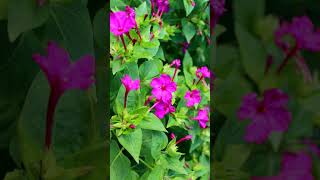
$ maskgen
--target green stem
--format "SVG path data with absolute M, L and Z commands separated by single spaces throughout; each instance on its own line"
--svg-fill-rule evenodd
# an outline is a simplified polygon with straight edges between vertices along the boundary
M 117 159 L 121 154 L 124 149 L 124 148 L 123 146 L 117 155 L 112 162 L 110 166 L 111 168 L 112 166 Z
M 138 159 L 147 167 L 151 170 L 153 170 L 153 168 L 147 163 L 140 158 Z

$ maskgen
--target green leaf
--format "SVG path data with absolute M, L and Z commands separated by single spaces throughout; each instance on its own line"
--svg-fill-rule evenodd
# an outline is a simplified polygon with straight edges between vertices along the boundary
M 183 0 L 184 7 L 186 12 L 186 16 L 187 16 L 191 13 L 194 8 L 194 6 L 192 6 L 191 2 L 190 4 L 190 0 Z
M 21 33 L 26 32 L 32 29 L 40 26 L 45 23 L 49 15 L 48 10 L 48 6 L 44 6 L 40 8 L 38 7 L 37 2 L 38 1 L 30 0 L 10 0 L 8 6 L 8 28 L 9 38 L 12 43 Z
M 94 38 L 96 43 L 100 48 L 107 49 L 108 45 L 107 42 L 110 42 L 106 40 L 110 37 L 108 37 L 108 33 L 109 33 L 107 29 L 109 28 L 107 28 L 109 25 L 109 20 L 107 11 L 105 8 L 101 8 L 96 14 L 94 18 L 93 24 Z M 106 28 L 101 28 L 101 27 L 105 27 Z
M 140 79 L 143 81 L 145 80 L 149 80 L 157 76 L 161 73 L 162 68 L 162 62 L 159 60 L 150 60 L 152 61 L 147 61 L 142 64 L 139 68 Z M 160 68 L 158 65 L 158 64 L 161 64 Z
M 254 27 L 256 22 L 260 19 L 264 17 L 265 9 L 265 0 L 257 0 L 253 1 L 249 0 L 235 0 L 233 4 L 234 6 L 234 16 L 236 21 L 244 27 L 251 31 Z
M 271 144 L 274 151 L 276 152 L 278 151 L 281 144 L 282 139 L 283 137 L 283 133 L 279 132 L 272 132 L 270 136 L 269 135 L 269 140 Z
M 226 151 L 224 155 L 223 161 L 225 166 L 228 168 L 233 169 L 240 169 L 241 167 L 245 162 L 248 158 L 251 152 L 250 146 L 243 144 L 231 144 L 227 146 Z
M 52 4 L 50 10 L 50 14 L 53 20 L 53 22 L 48 23 L 47 29 L 47 33 L 59 34 L 59 37 L 54 37 L 57 39 L 62 39 L 65 47 L 68 51 L 72 59 L 77 59 L 84 55 L 94 55 L 94 47 L 93 32 L 90 17 L 88 10 L 86 6 L 82 4 L 76 3 L 77 4 L 66 5 Z M 49 34 L 47 35 L 50 37 L 53 35 Z
M 258 83 L 263 79 L 264 75 L 265 63 L 266 63 L 267 55 L 266 49 L 264 48 L 262 43 L 247 31 L 241 24 L 237 23 L 236 24 L 236 36 L 239 43 L 242 63 L 247 74 L 257 83 Z
M 160 119 L 152 113 L 149 113 L 148 116 L 143 119 L 139 125 L 142 129 L 147 129 L 151 130 L 167 132 L 167 131 L 164 126 Z
M 148 177 L 148 180 L 162 180 L 164 176 L 165 170 L 165 168 L 160 165 L 157 165 L 150 173 Z
M 143 16 L 148 13 L 147 9 L 147 5 L 146 2 L 144 2 L 139 6 L 137 7 L 135 11 L 136 15 L 137 18 Z
M 151 153 L 152 157 L 156 160 L 159 159 L 159 158 L 161 154 L 161 150 L 163 150 L 166 146 L 168 143 L 168 139 L 165 133 L 162 132 L 152 131 L 152 136 L 151 149 Z
M 135 60 L 144 58 L 147 59 L 151 59 L 157 54 L 160 44 L 161 43 L 157 40 L 155 39 L 149 42 L 142 41 L 141 44 L 137 43 L 136 44 L 133 49 L 132 59 L 133 58 Z
M 9 172 L 5 175 L 4 180 L 27 180 L 25 176 L 24 177 L 24 172 L 21 170 L 15 170 L 11 172 Z
M 193 83 L 194 76 L 191 71 L 192 66 L 193 68 L 193 63 L 192 58 L 189 53 L 190 52 L 186 51 L 183 61 L 183 72 L 185 77 L 186 83 L 189 87 L 191 87 Z
M 120 143 L 132 156 L 137 163 L 139 163 L 139 159 L 142 142 L 142 132 L 140 128 L 137 128 L 132 132 L 128 134 L 124 134 L 118 137 L 118 139 Z
M 0 20 L 6 19 L 8 14 L 8 0 L 1 0 L 0 3 Z
M 126 177 L 130 176 L 130 172 L 129 170 L 131 169 L 130 165 L 130 161 L 120 150 L 117 143 L 115 141 L 111 141 L 110 146 L 110 179 L 115 180 L 127 180 Z
M 178 173 L 183 174 L 187 174 L 187 173 L 184 167 L 184 162 L 183 162 L 176 158 L 169 157 L 166 159 L 168 163 L 168 168 L 172 170 L 177 172 Z
M 182 31 L 184 34 L 188 43 L 190 43 L 191 39 L 193 38 L 196 33 L 196 30 L 194 25 L 190 22 L 185 19 L 182 19 Z

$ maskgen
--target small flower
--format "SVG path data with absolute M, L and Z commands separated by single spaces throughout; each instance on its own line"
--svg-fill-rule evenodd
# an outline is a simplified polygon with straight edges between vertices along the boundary
M 134 129 L 137 127 L 133 124 L 130 124 L 129 128 Z
M 180 139 L 176 142 L 176 145 L 184 141 L 186 141 L 192 139 L 192 135 L 186 135 L 186 136 Z
M 181 64 L 181 63 L 180 59 L 175 59 L 175 61 L 174 59 L 170 65 L 170 67 L 175 66 L 175 68 L 180 68 Z
M 224 9 L 225 4 L 225 0 L 211 0 L 210 2 L 211 6 L 210 13 L 212 18 L 209 20 L 211 21 L 210 24 L 212 30 L 213 30 L 219 19 L 225 11 L 225 7 Z
M 200 103 L 201 99 L 200 91 L 198 90 L 193 90 L 190 92 L 191 91 L 187 91 L 185 96 L 183 97 L 186 99 L 187 103 L 186 102 L 187 107 L 191 107 L 195 105 L 196 104 Z
M 154 106 L 155 110 L 155 114 L 159 119 L 163 119 L 166 114 L 175 112 L 175 107 L 170 104 L 172 103 L 167 103 L 162 101 L 158 101 L 155 107 Z
M 125 75 L 121 80 L 121 81 L 124 86 L 126 90 L 125 92 L 124 103 L 124 108 L 126 108 L 127 99 L 128 95 L 131 90 L 138 90 L 140 87 L 140 80 L 135 80 L 133 81 L 129 75 Z
M 176 138 L 174 133 L 171 133 L 170 136 L 171 139 L 175 139 Z
M 133 28 L 134 28 L 136 24 L 135 19 L 133 22 L 133 19 L 127 12 L 123 11 L 119 11 L 117 12 L 111 12 L 110 15 L 110 31 L 116 36 L 120 36 L 128 32 Z
M 79 89 L 86 90 L 95 82 L 94 78 L 95 68 L 95 61 L 93 57 L 89 55 L 84 56 L 79 59 L 73 63 L 71 61 L 68 52 L 61 48 L 54 42 L 50 41 L 47 48 L 47 55 L 46 57 L 39 54 L 34 54 L 32 58 L 39 65 L 41 69 L 45 74 L 49 82 L 50 88 L 50 95 L 48 105 L 45 135 L 45 145 L 47 149 L 50 149 L 52 137 L 52 132 L 54 121 L 54 114 L 58 101 L 65 91 L 73 89 Z
M 287 41 L 285 41 L 285 37 L 289 36 L 293 39 L 295 44 L 294 45 L 298 50 L 303 49 L 305 49 L 311 51 L 320 51 L 320 30 L 316 31 L 313 24 L 310 19 L 306 16 L 301 16 L 303 17 L 294 17 L 291 23 L 287 22 L 283 22 L 280 27 L 279 27 L 275 33 L 275 39 L 276 45 L 285 51 L 288 51 L 290 47 L 290 43 Z
M 156 0 L 156 4 L 158 8 L 158 10 L 160 13 L 160 18 L 163 12 L 168 12 L 169 10 L 169 1 L 167 0 Z
M 199 78 L 202 78 L 200 77 L 205 78 L 210 78 L 210 72 L 206 66 L 203 67 L 199 68 L 198 68 L 196 72 L 196 76 Z
M 208 121 L 209 120 L 208 115 L 208 109 L 201 109 L 198 111 L 198 115 L 197 116 L 193 118 L 193 120 L 197 120 L 199 124 L 200 127 L 202 128 L 206 128 L 206 124 Z
M 243 97 L 242 103 L 238 111 L 238 117 L 240 120 L 249 119 L 252 121 L 247 127 L 245 137 L 244 137 L 247 142 L 254 142 L 259 144 L 264 142 L 273 131 L 283 132 L 287 130 L 291 119 L 291 115 L 287 108 L 288 100 L 288 96 L 279 89 L 272 89 L 264 91 L 263 98 L 260 102 L 257 98 L 257 94 L 253 93 L 248 94 Z
M 188 49 L 190 44 L 188 42 L 184 42 L 182 45 L 183 47 L 182 52 L 185 54 L 187 50 Z
M 283 155 L 281 165 L 281 170 L 279 174 L 275 176 L 265 177 L 253 177 L 252 180 L 293 180 L 291 179 L 300 180 L 313 180 L 314 178 L 312 174 L 312 160 L 310 156 L 304 152 L 290 153 L 287 152 Z
M 125 75 L 121 80 L 122 83 L 126 89 L 126 91 L 137 90 L 140 88 L 140 81 L 139 79 L 135 80 L 132 80 L 130 76 L 129 75 Z
M 176 91 L 176 83 L 171 81 L 171 79 L 169 75 L 165 74 L 161 74 L 159 78 L 155 78 L 152 80 L 150 84 L 153 89 L 152 92 L 153 96 L 157 98 L 157 100 L 160 100 L 166 103 L 171 103 L 172 99 L 172 93 Z

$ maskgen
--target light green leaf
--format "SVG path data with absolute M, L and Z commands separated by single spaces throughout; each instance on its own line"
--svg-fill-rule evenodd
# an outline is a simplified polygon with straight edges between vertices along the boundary
M 142 129 L 146 129 L 160 131 L 167 132 L 167 131 L 164 126 L 160 119 L 152 113 L 149 113 L 148 116 L 143 119 L 139 125 Z
M 143 81 L 144 80 L 149 80 L 157 76 L 161 73 L 162 67 L 162 62 L 159 60 L 150 60 L 152 61 L 147 61 L 142 64 L 139 68 L 140 79 Z M 158 66 L 158 64 L 161 64 L 161 67 Z
M 185 19 L 182 19 L 182 30 L 186 38 L 188 43 L 190 43 L 191 39 L 193 38 L 196 33 L 196 30 L 194 25 L 190 22 Z
M 161 150 L 163 150 L 166 146 L 168 143 L 168 139 L 165 133 L 161 132 L 153 131 L 152 134 L 151 151 L 152 156 L 155 160 L 159 159 L 159 158 L 161 154 Z
M 186 16 L 187 16 L 191 13 L 194 8 L 194 5 L 193 7 L 190 1 L 191 0 L 183 0 L 184 7 L 186 12 Z
M 124 134 L 118 137 L 118 139 L 120 143 L 132 156 L 137 163 L 139 163 L 139 159 L 142 142 L 142 132 L 140 128 L 137 128 L 132 132 L 128 134 Z

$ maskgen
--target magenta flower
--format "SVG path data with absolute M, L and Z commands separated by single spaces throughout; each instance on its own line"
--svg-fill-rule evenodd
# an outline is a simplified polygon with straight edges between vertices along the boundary
M 176 142 L 176 145 L 184 141 L 186 141 L 192 139 L 192 135 L 186 135 L 186 136 L 180 139 Z
M 187 103 L 186 102 L 187 107 L 191 107 L 195 105 L 195 104 L 199 104 L 201 100 L 201 98 L 200 91 L 198 90 L 193 90 L 190 92 L 191 91 L 187 91 L 184 97 L 186 99 Z
M 110 31 L 116 36 L 120 36 L 128 32 L 133 28 L 135 27 L 136 23 L 134 19 L 125 11 L 120 11 L 116 12 L 111 12 L 110 15 Z
M 175 107 L 170 104 L 172 103 L 162 102 L 164 101 L 159 101 L 155 103 L 155 114 L 159 119 L 163 119 L 166 114 L 175 112 Z
M 175 139 L 176 138 L 174 133 L 171 133 L 170 136 L 171 139 Z
M 169 1 L 167 0 L 156 0 L 156 4 L 158 8 L 158 10 L 157 14 L 161 17 L 164 12 L 168 12 L 169 10 Z
M 140 39 L 141 42 L 142 38 L 140 32 L 138 28 L 138 26 L 135 19 L 135 13 L 134 9 L 129 6 L 126 6 L 126 10 L 128 17 L 132 23 L 133 23 L 137 33 Z M 129 33 L 126 34 L 128 35 L 131 40 L 133 38 L 131 38 Z
M 209 119 L 208 114 L 208 109 L 199 109 L 198 114 L 197 116 L 193 118 L 193 120 L 197 120 L 199 124 L 200 127 L 202 128 L 206 128 L 206 123 L 207 123 Z
M 182 52 L 185 54 L 187 50 L 188 49 L 190 44 L 188 42 L 184 42 L 182 45 L 183 47 Z
M 210 78 L 210 73 L 209 69 L 205 66 L 204 67 L 198 68 L 196 72 L 196 76 L 199 78 L 203 77 L 204 78 Z
M 210 2 L 211 6 L 210 11 L 210 15 L 212 18 L 210 19 L 210 23 L 211 31 L 213 30 L 217 23 L 219 19 L 225 11 L 225 7 L 224 9 L 225 4 L 225 0 L 211 0 Z
M 170 67 L 175 66 L 175 69 L 174 74 L 171 80 L 172 81 L 174 81 L 174 79 L 180 66 L 181 66 L 181 62 L 180 59 L 175 59 L 170 65 Z
M 286 54 L 286 56 L 282 63 L 277 70 L 279 74 L 288 62 L 290 58 L 295 57 L 299 60 L 298 62 L 303 63 L 302 69 L 300 65 L 301 70 L 305 75 L 310 76 L 309 69 L 305 69 L 304 67 L 307 67 L 304 62 L 303 58 L 299 56 L 299 50 L 307 50 L 315 52 L 316 51 L 320 51 L 320 30 L 316 30 L 313 24 L 310 19 L 306 16 L 298 17 L 293 18 L 292 22 L 283 22 L 280 26 L 275 33 L 275 42 L 277 46 L 283 50 Z M 290 44 L 290 42 L 285 40 L 289 37 L 294 41 L 294 45 Z
M 159 78 L 155 78 L 152 80 L 150 84 L 153 89 L 152 92 L 153 96 L 157 98 L 157 100 L 160 100 L 166 103 L 167 103 L 171 104 L 172 98 L 172 93 L 176 91 L 176 83 L 171 81 L 171 79 L 169 75 L 165 74 L 161 74 Z
M 181 64 L 181 63 L 180 59 L 175 59 L 175 61 L 174 59 L 170 65 L 170 67 L 175 66 L 173 67 L 180 68 Z
M 286 152 L 283 156 L 281 164 L 281 170 L 279 174 L 275 176 L 265 177 L 252 177 L 252 180 L 303 180 L 313 180 L 314 178 L 312 174 L 312 161 L 311 157 L 307 154 L 303 152 L 294 153 L 290 153 Z
M 125 93 L 124 104 L 124 108 L 126 108 L 127 99 L 128 95 L 131 90 L 138 90 L 140 87 L 140 80 L 135 80 L 133 81 L 129 75 L 125 75 L 121 80 L 121 81 L 124 86 L 126 90 Z
M 197 69 L 196 74 L 196 75 L 199 79 L 197 83 L 195 84 L 199 84 L 200 81 L 203 81 L 205 83 L 204 79 L 206 78 L 210 78 L 210 73 L 209 69 L 205 66 L 202 67 Z
M 287 130 L 291 119 L 291 114 L 287 108 L 288 100 L 288 96 L 279 89 L 271 89 L 264 92 L 262 101 L 257 100 L 257 96 L 255 93 L 251 93 L 244 96 L 240 107 L 237 115 L 240 120 L 249 119 L 252 121 L 247 127 L 245 137 L 244 137 L 247 142 L 254 142 L 259 144 L 264 142 L 273 131 L 283 132 Z
M 95 69 L 95 61 L 92 56 L 88 55 L 82 57 L 74 63 L 71 62 L 68 52 L 61 48 L 54 42 L 50 41 L 47 48 L 47 56 L 42 56 L 39 54 L 34 54 L 32 58 L 39 65 L 41 69 L 45 74 L 49 82 L 50 88 L 51 89 L 49 101 L 47 114 L 46 131 L 45 144 L 47 149 L 49 149 L 51 144 L 51 140 L 53 123 L 53 118 L 55 109 L 60 97 L 62 96 L 65 91 L 73 89 L 80 89 L 85 90 L 89 88 L 95 81 L 94 77 Z

